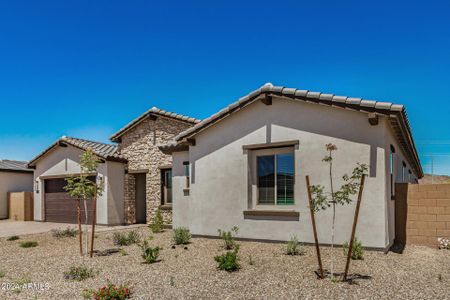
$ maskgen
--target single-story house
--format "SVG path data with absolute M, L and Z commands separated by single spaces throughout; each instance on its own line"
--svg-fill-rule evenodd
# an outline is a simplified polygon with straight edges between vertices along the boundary
M 341 176 L 345 173 L 350 174 L 358 162 L 370 165 L 364 189 L 357 231 L 357 236 L 366 247 L 386 249 L 392 245 L 395 237 L 395 182 L 416 182 L 423 174 L 404 106 L 396 104 L 322 93 L 266 84 L 260 88 L 241 98 L 224 109 L 177 135 L 173 141 L 159 147 L 162 151 L 173 156 L 173 227 L 186 226 L 196 235 L 216 236 L 218 229 L 229 229 L 235 225 L 239 227 L 239 237 L 244 238 L 285 241 L 296 235 L 301 242 L 313 243 L 313 237 L 305 178 L 308 174 L 313 185 L 321 184 L 329 188 L 328 165 L 321 160 L 327 153 L 324 145 L 332 143 L 337 146 L 333 162 L 335 187 L 342 184 Z M 355 206 L 355 200 L 351 205 L 337 207 L 335 243 L 341 244 L 349 240 Z M 319 242 L 325 244 L 331 243 L 331 222 L 332 209 L 316 213 Z
M 124 192 L 124 173 L 126 160 L 118 154 L 118 146 L 64 136 L 49 147 L 29 162 L 28 166 L 34 169 L 34 220 L 39 221 L 73 223 L 77 223 L 77 207 L 76 200 L 70 197 L 64 189 L 66 183 L 65 178 L 80 173 L 80 155 L 89 148 L 101 160 L 97 173 L 90 174 L 92 180 L 104 180 L 104 189 L 102 195 L 98 197 L 97 206 L 97 223 L 111 225 L 122 224 L 124 216 L 123 196 Z M 92 202 L 88 200 L 88 219 L 92 221 Z M 84 222 L 84 206 L 81 205 L 82 222 Z
M 8 192 L 31 192 L 33 189 L 33 170 L 28 168 L 27 167 L 27 162 L 23 161 L 9 160 L 0 160 L 0 219 L 4 219 L 8 218 Z
M 172 224 L 171 155 L 165 154 L 159 149 L 159 145 L 169 142 L 179 133 L 200 122 L 199 120 L 153 107 L 121 129 L 110 138 L 116 144 L 107 144 L 70 137 L 63 137 L 49 147 L 30 162 L 29 166 L 34 169 L 35 220 L 53 222 L 76 223 L 76 203 L 66 192 L 63 188 L 66 184 L 65 177 L 80 173 L 79 159 L 84 150 L 91 149 L 101 160 L 97 174 L 91 174 L 104 179 L 105 189 L 97 204 L 97 223 L 108 225 L 142 223 L 150 223 L 154 216 L 157 209 L 161 209 L 166 224 Z M 87 209 L 92 213 L 92 206 Z M 82 215 L 84 220 L 84 207 Z

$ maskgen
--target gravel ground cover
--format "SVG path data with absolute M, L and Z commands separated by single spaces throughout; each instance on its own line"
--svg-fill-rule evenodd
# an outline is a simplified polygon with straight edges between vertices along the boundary
M 296 256 L 284 255 L 285 248 L 284 244 L 239 241 L 240 246 L 241 270 L 231 273 L 217 270 L 217 264 L 213 257 L 224 252 L 221 240 L 200 238 L 193 238 L 186 251 L 182 245 L 172 249 L 172 230 L 167 230 L 154 236 L 149 245 L 162 247 L 160 261 L 153 264 L 143 264 L 140 248 L 136 245 L 120 247 L 126 251 L 127 255 L 120 252 L 105 256 L 84 259 L 79 256 L 77 238 L 53 238 L 50 233 L 28 236 L 16 241 L 6 241 L 6 237 L 0 239 L 0 274 L 5 273 L 0 282 L 3 288 L 5 283 L 18 282 L 49 283 L 49 288 L 43 291 L 23 290 L 19 292 L 0 290 L 0 299 L 83 299 L 82 290 L 97 288 L 106 284 L 107 280 L 117 284 L 128 283 L 132 285 L 133 299 L 320 299 L 450 299 L 450 251 L 414 246 L 408 246 L 403 254 L 390 253 L 385 254 L 375 251 L 366 251 L 363 261 L 352 261 L 350 273 L 359 275 L 360 279 L 355 279 L 352 284 L 332 281 L 328 279 L 318 281 L 314 272 L 317 264 L 313 246 L 304 246 L 305 254 Z M 94 270 L 96 276 L 80 282 L 64 279 L 64 273 L 74 266 L 80 265 L 84 262 L 86 266 Z M 96 249 L 103 250 L 115 248 L 112 239 L 112 232 L 98 233 Z M 338 261 L 336 269 L 343 271 L 345 260 L 342 249 L 334 249 Z M 36 240 L 39 245 L 34 248 L 19 248 L 19 242 L 25 240 Z M 331 255 L 331 248 L 321 247 L 325 266 L 329 266 Z M 137 229 L 142 236 L 149 237 L 150 231 L 146 228 Z

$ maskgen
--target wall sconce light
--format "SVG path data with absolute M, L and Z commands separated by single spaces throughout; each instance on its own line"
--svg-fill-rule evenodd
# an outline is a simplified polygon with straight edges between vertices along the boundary
M 37 179 L 35 182 L 35 189 L 36 193 L 39 193 L 39 182 Z

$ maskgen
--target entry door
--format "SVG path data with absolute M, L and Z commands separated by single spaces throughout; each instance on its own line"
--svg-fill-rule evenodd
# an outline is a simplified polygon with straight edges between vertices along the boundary
M 135 174 L 135 189 L 136 187 L 135 196 L 135 209 L 136 223 L 146 223 L 146 175 L 147 174 L 144 173 L 140 174 Z
M 163 169 L 162 171 L 161 169 L 162 189 L 162 197 L 161 201 L 163 205 L 171 205 L 172 203 L 172 169 Z

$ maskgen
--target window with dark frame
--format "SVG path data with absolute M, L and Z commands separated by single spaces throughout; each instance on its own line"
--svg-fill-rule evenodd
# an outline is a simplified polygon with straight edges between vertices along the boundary
M 190 188 L 190 165 L 189 161 L 184 161 L 183 163 L 185 172 L 186 182 L 185 188 L 187 189 Z
M 171 205 L 172 203 L 172 169 L 162 169 L 161 172 L 162 185 L 161 188 L 161 201 L 163 205 Z
M 395 198 L 395 191 L 394 172 L 394 156 L 395 150 L 394 146 L 391 145 L 390 148 L 390 156 L 389 160 L 390 174 L 390 188 L 391 200 L 394 200 Z
M 289 205 L 294 204 L 294 153 L 282 153 L 284 154 L 265 155 L 257 156 L 258 204 L 263 205 Z

